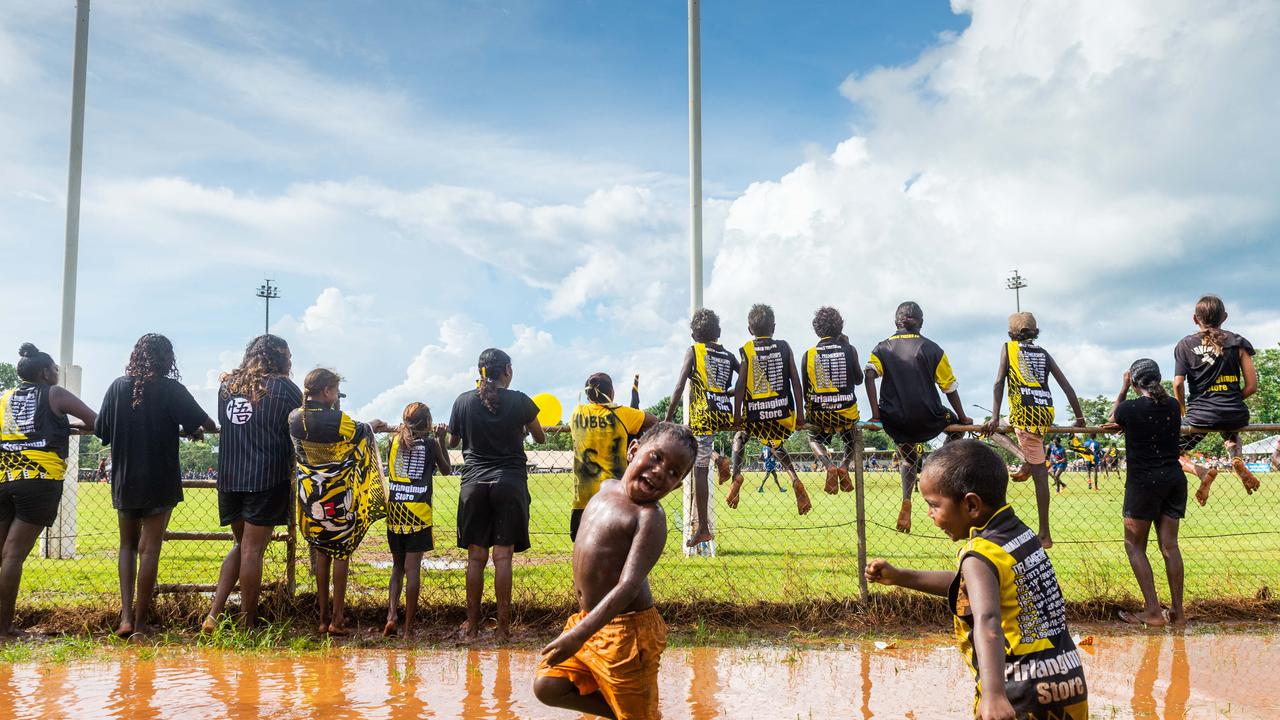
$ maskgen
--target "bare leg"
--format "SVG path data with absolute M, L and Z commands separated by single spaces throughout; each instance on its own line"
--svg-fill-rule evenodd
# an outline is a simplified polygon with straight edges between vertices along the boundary
M 329 585 L 332 560 L 327 554 L 313 548 L 311 552 L 312 563 L 315 571 L 316 583 L 316 597 L 319 620 L 318 628 L 320 633 L 328 633 L 330 620 L 329 601 Z
M 538 700 L 548 706 L 561 708 L 593 716 L 614 719 L 615 715 L 599 691 L 588 695 L 580 695 L 575 685 L 565 678 L 553 677 L 534 677 L 533 690 Z
M 405 572 L 406 555 L 401 553 L 394 553 L 389 585 L 387 614 L 383 632 L 383 637 L 390 637 L 395 633 L 397 622 L 397 607 L 401 590 L 401 585 Z
M 1184 454 L 1179 457 L 1179 461 L 1184 473 L 1195 474 L 1200 480 L 1200 485 L 1195 494 L 1196 501 L 1203 507 L 1206 503 L 1209 496 L 1211 487 L 1216 477 L 1218 471 L 1193 462 L 1188 455 Z
M 0 551 L 0 637 L 12 635 L 16 601 L 23 569 L 23 564 L 44 528 L 15 518 L 9 523 L 0 525 L 0 537 L 3 541 L 3 547 Z
M 1238 436 L 1233 436 L 1225 441 L 1225 446 L 1232 461 L 1232 468 L 1249 495 L 1260 488 L 1260 484 L 1257 478 L 1249 469 L 1243 459 Z
M 1040 542 L 1045 549 L 1051 548 L 1053 544 L 1050 528 L 1050 492 L 1047 468 L 1042 464 L 1032 465 L 1030 473 L 1034 483 L 1038 514 Z
M 135 626 L 134 605 L 134 594 L 137 569 L 138 548 L 141 532 L 141 520 L 118 512 L 120 547 L 118 557 L 118 571 L 121 600 L 121 621 L 116 632 L 118 636 L 124 638 L 133 634 Z
M 912 446 L 909 450 L 900 445 L 897 451 L 902 490 L 902 498 L 900 511 L 897 521 L 897 530 L 904 533 L 909 533 L 911 529 L 911 497 L 917 481 L 917 477 L 915 465 L 915 458 L 918 451 Z
M 257 525 L 245 522 L 243 540 L 240 545 L 241 553 L 239 576 L 239 582 L 241 593 L 241 603 L 240 622 L 245 628 L 253 627 L 257 620 L 263 568 L 263 558 L 266 547 L 270 540 L 274 527 Z
M 732 480 L 730 488 L 726 496 L 725 503 L 730 509 L 736 509 L 739 503 L 739 494 L 742 486 L 745 481 L 741 473 L 744 452 L 747 439 L 747 433 L 740 431 L 735 434 L 733 442 L 731 474 Z
M 842 461 L 837 469 L 838 478 L 840 489 L 845 492 L 853 492 L 855 489 L 848 470 L 854 459 L 854 435 L 852 430 L 847 430 L 841 436 L 844 443 L 844 448 Z
M 406 553 L 404 562 L 405 578 L 405 615 L 401 635 L 405 638 L 411 637 L 413 633 L 412 628 L 414 622 L 419 599 L 420 589 L 421 562 L 423 553 L 419 552 Z
M 225 605 L 241 573 L 241 548 L 243 540 L 244 520 L 236 520 L 231 523 L 231 528 L 234 539 L 233 545 L 224 558 L 210 609 L 201 627 L 201 632 L 207 633 L 216 630 L 218 619 L 225 610 Z
M 1003 432 L 995 432 L 990 436 L 990 440 L 996 445 L 1004 449 L 1015 456 L 1021 463 L 1020 469 L 1009 477 L 1013 480 L 1018 481 L 1025 480 L 1031 473 L 1032 467 L 1027 463 L 1022 450 L 1018 443 Z
M 477 639 L 479 633 L 481 620 L 480 616 L 481 604 L 484 588 L 484 571 L 488 561 L 489 553 L 487 548 L 472 544 L 468 549 L 468 563 L 466 573 L 466 584 L 467 618 L 463 630 L 464 639 L 469 641 Z
M 805 515 L 811 510 L 812 504 L 805 487 L 800 479 L 789 454 L 781 445 L 775 451 L 776 458 L 791 478 L 792 484 L 796 498 L 798 514 Z M 777 481 L 775 473 L 775 482 Z
M 349 571 L 350 558 L 333 558 L 333 610 L 332 619 L 328 627 L 329 635 L 347 635 L 347 630 L 345 626 L 345 595 Z
M 826 475 L 824 487 L 824 492 L 833 495 L 838 493 L 840 476 L 838 470 L 831 458 L 829 450 L 824 444 L 815 439 L 811 433 L 808 443 L 814 455 L 825 469 Z
M 496 639 L 504 641 L 510 638 L 510 612 L 512 589 L 512 562 L 514 550 L 514 546 L 495 546 L 493 550 L 493 560 L 495 571 L 495 592 L 497 603 L 497 618 Z
M 171 516 L 171 509 L 146 517 L 141 520 L 141 531 L 138 548 L 138 568 L 134 615 L 134 628 L 137 633 L 150 633 L 149 621 L 150 611 L 158 575 L 158 566 L 163 543 L 163 536 Z
M 688 547 L 693 547 L 699 544 L 713 539 L 708 526 L 709 478 L 709 467 L 694 467 L 694 485 L 695 507 L 697 514 L 695 531 L 692 538 L 686 543 Z M 713 451 L 713 460 L 715 456 Z
M 1183 606 L 1184 566 L 1177 537 L 1180 523 L 1180 519 L 1162 515 L 1157 526 L 1157 537 L 1160 549 L 1164 558 L 1166 573 L 1171 593 L 1171 602 L 1168 617 L 1172 624 L 1181 624 L 1185 622 Z
M 1146 552 L 1147 542 L 1151 521 L 1124 518 L 1124 545 L 1130 564 L 1143 596 L 1144 608 L 1140 613 L 1132 614 L 1123 612 L 1119 615 L 1125 622 L 1157 626 L 1164 625 L 1166 621 L 1163 616 L 1154 585 L 1153 573 Z

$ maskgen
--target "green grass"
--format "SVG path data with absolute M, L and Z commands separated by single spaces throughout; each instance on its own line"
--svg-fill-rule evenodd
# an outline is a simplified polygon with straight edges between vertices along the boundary
M 680 498 L 673 496 L 664 501 L 671 524 L 666 550 L 650 578 L 658 602 L 718 601 L 739 605 L 834 600 L 858 596 L 858 578 L 854 494 L 824 495 L 820 474 L 803 475 L 815 507 L 806 517 L 797 516 L 792 492 L 780 493 L 771 483 L 759 494 L 760 474 L 748 473 L 739 510 L 723 506 L 725 486 L 713 489 L 717 523 L 717 558 L 685 558 L 678 526 Z M 1280 587 L 1280 518 L 1275 511 L 1280 475 L 1262 475 L 1262 490 L 1248 497 L 1230 472 L 1223 474 L 1206 509 L 1192 503 L 1182 527 L 1188 598 L 1252 598 L 1262 586 Z M 1053 532 L 1057 545 L 1049 552 L 1067 597 L 1072 600 L 1115 599 L 1136 593 L 1121 541 L 1122 479 L 1105 477 L 1102 491 L 1086 491 L 1083 474 L 1068 474 L 1069 491 L 1052 501 Z M 79 485 L 80 522 L 77 560 L 49 560 L 32 555 L 26 566 L 19 606 L 57 607 L 109 603 L 116 592 L 116 528 L 107 485 Z M 564 606 L 573 601 L 568 530 L 571 482 L 567 475 L 535 475 L 531 477 L 533 548 L 518 556 L 515 584 L 517 602 Z M 898 475 L 884 472 L 866 474 L 867 554 L 909 567 L 952 569 L 958 545 L 947 540 L 928 520 L 923 502 L 916 496 L 913 534 L 904 535 L 892 530 L 900 503 Z M 161 583 L 213 583 L 228 542 L 167 542 L 161 561 Z M 383 524 L 374 525 L 352 563 L 352 595 L 378 599 L 385 593 L 390 571 L 376 564 L 389 561 Z M 453 545 L 458 479 L 454 476 L 436 479 L 436 551 L 428 556 L 460 565 L 465 555 Z M 171 527 L 178 530 L 218 530 L 215 490 L 187 490 L 185 503 L 176 509 Z M 423 603 L 459 605 L 464 602 L 462 569 L 424 570 Z M 1009 497 L 1019 515 L 1034 526 L 1034 499 L 1031 483 L 1012 484 Z M 267 560 L 266 581 L 284 577 L 284 544 L 273 543 Z M 1153 535 L 1149 551 L 1161 585 L 1164 573 Z M 304 590 L 308 582 L 304 545 L 298 579 Z

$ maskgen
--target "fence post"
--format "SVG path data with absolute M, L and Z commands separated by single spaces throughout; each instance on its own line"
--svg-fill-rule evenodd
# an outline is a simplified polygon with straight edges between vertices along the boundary
M 68 452 L 62 492 L 55 524 L 43 533 L 43 556 L 52 559 L 74 559 L 76 554 L 78 501 L 80 435 L 73 434 L 69 437 Z M 62 379 L 62 386 L 78 397 L 81 392 L 82 369 L 79 365 L 64 366 L 60 368 Z
M 297 505 L 297 476 L 295 472 L 290 483 L 291 491 L 290 511 L 288 515 L 287 524 L 286 553 L 286 594 L 290 601 L 296 598 L 296 584 L 297 538 L 296 527 Z
M 858 564 L 856 570 L 859 580 L 860 600 L 865 603 L 868 598 L 868 587 L 863 568 L 865 568 L 867 559 L 864 479 L 864 445 L 862 431 L 860 426 L 855 426 L 853 433 L 854 443 L 855 494 L 856 514 L 857 549 Z

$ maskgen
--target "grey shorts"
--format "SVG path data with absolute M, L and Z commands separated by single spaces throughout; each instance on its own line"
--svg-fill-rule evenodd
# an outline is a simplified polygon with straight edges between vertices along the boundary
M 712 454 L 713 454 L 713 435 L 700 435 L 695 437 L 697 444 L 697 453 L 695 461 L 695 467 L 701 468 L 705 468 L 709 467 Z

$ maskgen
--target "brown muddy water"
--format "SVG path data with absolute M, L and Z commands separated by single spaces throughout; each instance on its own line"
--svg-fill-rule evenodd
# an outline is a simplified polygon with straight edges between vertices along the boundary
M 0 717 L 149 719 L 260 718 L 406 719 L 411 718 L 523 719 L 580 717 L 540 706 L 529 690 L 537 655 L 528 649 L 336 650 L 327 653 L 247 655 L 177 647 L 157 650 L 106 650 L 82 661 L 0 664 Z M 663 657 L 661 677 L 662 711 L 670 718 L 914 718 L 919 720 L 970 717 L 971 677 L 948 637 L 931 636 L 900 641 L 896 646 L 860 641 L 816 648 L 765 647 L 671 647 Z M 1214 718 L 1247 719 L 1280 718 L 1280 636 L 1269 634 L 1100 635 L 1084 654 L 1093 718 Z

